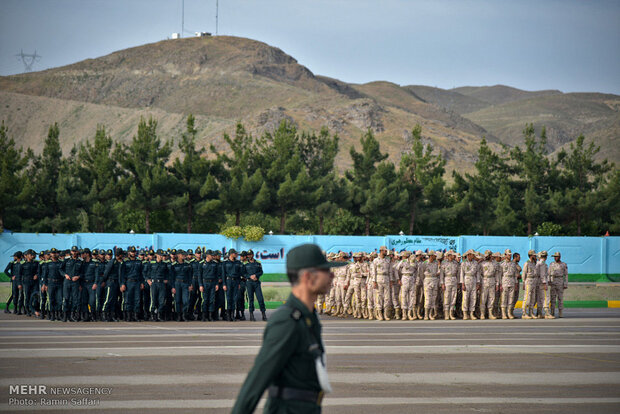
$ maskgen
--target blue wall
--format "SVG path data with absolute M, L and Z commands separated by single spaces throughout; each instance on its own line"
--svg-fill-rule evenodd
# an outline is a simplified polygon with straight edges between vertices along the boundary
M 214 249 L 227 250 L 234 248 L 239 251 L 253 249 L 258 260 L 262 262 L 266 273 L 283 273 L 286 254 L 290 248 L 303 243 L 316 243 L 328 252 L 343 251 L 364 251 L 369 252 L 377 249 L 382 245 L 399 250 L 443 250 L 452 249 L 461 253 L 471 249 L 482 251 L 487 249 L 503 252 L 506 248 L 521 253 L 523 262 L 529 249 L 539 250 L 547 250 L 550 254 L 556 250 L 562 252 L 562 260 L 568 263 L 570 274 L 620 274 L 620 237 L 540 237 L 462 236 L 453 237 L 433 236 L 296 236 L 267 235 L 261 242 L 252 243 L 241 240 L 232 240 L 220 235 L 206 234 L 99 234 L 95 233 L 53 234 L 3 233 L 0 237 L 0 272 L 4 268 L 15 251 L 31 248 L 38 251 L 53 247 L 65 249 L 75 245 L 82 247 L 109 249 L 118 246 L 124 248 L 131 245 L 143 248 L 159 248 L 194 249 L 198 246 Z

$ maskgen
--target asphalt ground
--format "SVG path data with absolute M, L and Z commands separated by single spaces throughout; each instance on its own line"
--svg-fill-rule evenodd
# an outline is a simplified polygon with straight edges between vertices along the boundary
M 324 337 L 327 349 L 328 369 L 334 392 L 323 401 L 323 413 L 410 413 L 415 412 L 452 413 L 484 412 L 497 413 L 620 413 L 620 309 L 566 309 L 564 319 L 548 320 L 421 321 L 374 321 L 322 317 Z M 264 322 L 68 323 L 44 321 L 1 313 L 0 321 L 0 412 L 81 412 L 90 409 L 103 413 L 148 412 L 156 413 L 201 412 L 228 413 L 260 346 Z M 10 386 L 25 385 L 45 385 L 47 394 L 15 395 Z M 67 387 L 91 390 L 91 395 L 50 395 L 53 388 L 67 393 Z M 85 403 L 97 404 L 90 407 L 76 404 Z

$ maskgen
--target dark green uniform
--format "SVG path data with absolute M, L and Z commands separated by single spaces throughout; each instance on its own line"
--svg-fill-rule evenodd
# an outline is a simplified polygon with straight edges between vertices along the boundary
M 263 344 L 252 368 L 243 384 L 232 412 L 238 414 L 253 412 L 264 390 L 269 388 L 269 397 L 264 410 L 265 413 L 320 413 L 323 393 L 320 386 L 316 369 L 316 359 L 322 357 L 324 350 L 321 338 L 321 326 L 315 311 L 310 311 L 298 298 L 291 294 L 284 305 L 277 310 L 267 323 L 263 338 Z

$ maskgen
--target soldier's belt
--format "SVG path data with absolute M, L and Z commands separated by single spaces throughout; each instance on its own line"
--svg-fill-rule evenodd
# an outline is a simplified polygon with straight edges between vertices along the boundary
M 488 276 L 484 275 L 483 274 L 483 278 L 486 279 L 491 278 L 495 278 L 495 276 L 493 275 Z
M 268 390 L 268 396 L 272 398 L 277 398 L 285 400 L 297 400 L 311 402 L 321 405 L 324 395 L 323 391 L 318 391 L 307 390 L 285 387 L 280 387 L 271 385 Z
M 403 273 L 402 276 L 405 277 L 405 276 L 409 277 L 413 276 L 413 273 Z

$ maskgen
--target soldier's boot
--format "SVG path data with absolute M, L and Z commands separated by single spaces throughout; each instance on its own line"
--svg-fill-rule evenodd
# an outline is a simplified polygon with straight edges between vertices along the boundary
M 240 311 L 241 316 L 241 320 L 244 321 L 246 320 L 245 311 L 243 310 Z
M 544 318 L 547 319 L 555 319 L 555 316 L 551 313 L 550 313 L 548 308 L 545 308 L 545 314 Z
M 352 307 L 348 305 L 345 305 L 345 310 L 346 314 L 351 315 L 352 315 L 353 311 Z
M 18 306 L 17 315 L 23 315 L 24 313 L 24 307 L 22 306 Z
M 436 309 L 432 308 L 430 311 L 430 320 L 436 320 Z
M 473 311 L 471 312 L 470 313 L 470 319 L 473 320 L 478 320 L 478 319 L 475 315 Z
M 361 319 L 365 317 L 365 311 L 364 313 L 365 308 L 361 306 L 358 306 L 357 309 L 358 319 Z
M 68 318 L 68 313 L 67 311 L 63 311 L 62 320 L 63 322 L 67 322 Z
M 509 308 L 507 311 L 508 319 L 515 319 L 514 313 L 512 308 Z
M 407 309 L 402 309 L 402 316 L 401 320 L 407 320 L 409 319 L 409 315 L 410 311 Z
M 507 316 L 506 308 L 501 308 L 501 319 L 508 319 L 508 314 Z
M 450 320 L 456 320 L 455 310 L 453 308 L 451 311 L 450 309 L 449 316 Z
M 415 308 L 409 311 L 410 314 L 409 319 L 412 320 L 417 320 L 418 318 L 417 312 L 416 312 Z
M 212 318 L 211 316 L 212 321 L 219 321 L 218 312 L 216 311 L 215 310 L 212 314 Z
M 10 313 L 9 306 L 10 308 L 10 303 L 8 302 L 6 302 L 5 309 L 4 308 L 4 313 Z
M 380 309 L 375 309 L 375 316 L 377 320 L 382 321 L 383 321 L 383 317 L 382 312 Z
M 485 320 L 486 318 L 484 309 L 481 309 L 480 316 L 479 320 L 480 319 L 481 320 Z
M 230 312 L 229 310 L 229 320 L 230 322 L 234 322 L 235 320 L 234 313 L 235 312 L 231 310 Z
M 493 313 L 493 311 L 491 308 L 489 311 L 489 319 L 494 320 L 498 319 L 497 318 Z
M 251 321 L 255 321 L 254 312 L 250 311 L 249 312 L 249 320 Z
M 400 319 L 405 320 L 405 318 L 402 318 L 401 315 L 401 310 L 402 309 L 398 308 L 396 309 L 395 310 L 395 320 L 399 320 Z
M 561 318 L 563 318 L 563 309 L 559 309 L 558 317 Z
M 205 322 L 207 319 L 208 312 L 204 312 L 203 314 L 201 311 L 200 315 L 199 320 L 203 322 Z
M 525 308 L 523 311 L 522 315 L 522 319 L 531 319 L 530 313 L 529 315 L 530 310 L 529 308 Z
M 373 309 L 369 308 L 366 313 L 368 321 L 369 320 L 374 320 L 375 318 L 375 313 Z
M 418 307 L 416 310 L 417 316 L 418 319 L 422 320 L 424 318 L 423 316 L 423 312 L 422 308 Z
M 469 320 L 470 318 L 469 313 L 465 311 L 463 313 L 463 320 Z
M 450 314 L 448 310 L 449 309 L 444 307 L 444 320 L 449 320 L 450 318 Z
M 389 309 L 384 309 L 384 320 L 387 321 L 391 320 L 389 312 Z
M 262 320 L 265 321 L 267 321 L 268 320 L 266 315 L 266 311 L 261 311 Z
M 425 308 L 424 313 L 424 318 L 422 319 L 426 320 L 430 320 L 429 315 L 429 309 Z

